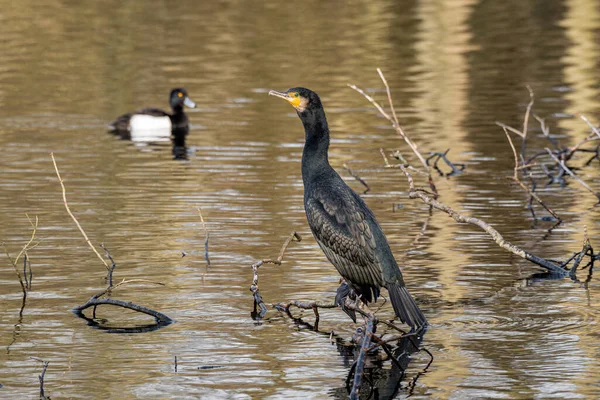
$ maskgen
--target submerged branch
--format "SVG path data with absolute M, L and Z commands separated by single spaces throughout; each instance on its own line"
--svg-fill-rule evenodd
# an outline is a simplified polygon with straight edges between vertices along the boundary
M 82 314 L 84 310 L 93 306 L 96 307 L 100 305 L 110 305 L 130 309 L 145 314 L 149 315 L 155 318 L 158 324 L 165 325 L 172 323 L 174 321 L 166 315 L 162 313 L 146 307 L 135 304 L 131 302 L 106 298 L 99 298 L 94 296 L 84 304 L 74 308 L 73 311 L 76 315 Z

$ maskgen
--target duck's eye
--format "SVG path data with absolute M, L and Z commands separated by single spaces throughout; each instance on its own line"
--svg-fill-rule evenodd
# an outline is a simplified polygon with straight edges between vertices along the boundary
M 299 97 L 299 93 L 296 92 L 295 95 L 295 97 Z
M 176 95 L 179 97 L 183 97 L 183 93 L 180 92 Z

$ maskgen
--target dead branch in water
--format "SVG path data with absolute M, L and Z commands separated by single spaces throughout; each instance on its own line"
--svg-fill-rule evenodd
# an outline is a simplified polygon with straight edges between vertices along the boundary
M 580 178 L 575 174 L 567 166 L 564 160 L 559 160 L 555 154 L 549 149 L 545 147 L 545 149 L 555 162 L 566 172 L 581 184 L 584 188 L 595 196 L 600 203 L 600 193 L 596 192 L 587 184 Z
M 267 308 L 259 292 L 258 281 L 258 268 L 264 264 L 268 264 L 281 265 L 285 252 L 288 246 L 293 240 L 299 242 L 302 240 L 301 236 L 294 231 L 290 235 L 283 244 L 277 259 L 263 259 L 256 262 L 251 266 L 253 271 L 253 281 L 250 290 L 253 294 L 254 302 L 254 315 L 260 319 L 266 314 Z M 257 307 L 260 308 L 260 312 L 256 312 Z
M 557 221 L 561 222 L 562 220 L 551 208 L 547 206 L 537 194 L 519 179 L 519 164 L 518 158 L 515 147 L 506 127 L 503 126 L 504 131 L 511 147 L 514 157 L 514 170 L 513 175 L 511 179 L 518 184 L 524 190 L 530 195 L 530 198 L 535 200 L 551 214 Z M 525 137 L 523 137 L 523 143 L 525 143 Z M 525 144 L 523 144 L 523 149 L 525 148 Z M 523 160 L 523 155 L 521 157 Z
M 96 308 L 101 305 L 110 305 L 128 309 L 151 316 L 155 318 L 156 324 L 146 327 L 145 331 L 159 328 L 170 324 L 174 321 L 164 314 L 149 308 L 125 301 L 108 298 L 115 289 L 133 283 L 141 283 L 159 285 L 165 286 L 164 284 L 144 279 L 134 279 L 124 280 L 113 286 L 113 273 L 117 265 L 105 245 L 102 242 L 101 247 L 105 252 L 106 258 L 111 261 L 111 266 L 102 258 L 91 242 L 75 216 L 71 211 L 66 198 L 66 190 L 55 159 L 53 153 L 51 153 L 53 164 L 62 189 L 63 199 L 64 204 L 67 211 L 81 232 L 89 246 L 101 260 L 107 269 L 107 277 L 106 275 L 107 286 L 104 290 L 92 296 L 87 302 L 82 305 L 74 307 L 72 310 L 75 315 L 88 321 L 91 325 L 98 326 L 95 321 L 96 315 Z M 93 306 L 93 318 L 88 318 L 84 315 L 83 311 Z M 132 332 L 137 331 L 133 327 Z
M 29 357 L 32 359 L 36 361 L 38 361 L 42 363 L 43 367 L 41 374 L 38 376 L 40 388 L 40 391 L 39 396 L 40 400 L 51 400 L 50 397 L 46 397 L 44 387 L 44 380 L 46 371 L 49 364 L 49 361 L 45 361 L 39 358 L 35 357 Z
M 205 250 L 205 259 L 207 264 L 207 268 L 210 268 L 211 262 L 210 263 L 209 252 L 209 239 L 210 235 L 206 227 L 204 219 L 202 215 L 201 209 L 199 206 L 197 209 L 200 217 L 205 235 L 205 240 L 204 244 Z
M 406 176 L 409 186 L 409 198 L 419 198 L 426 204 L 444 212 L 459 223 L 468 223 L 476 226 L 488 233 L 498 246 L 520 257 L 546 269 L 560 277 L 565 277 L 569 275 L 569 270 L 565 268 L 568 263 L 559 264 L 528 252 L 504 239 L 500 233 L 488 223 L 478 218 L 463 215 L 442 203 L 431 197 L 427 193 L 421 189 L 416 189 L 414 185 L 413 179 L 405 166 L 401 165 L 400 168 Z
M 397 133 L 407 144 L 420 161 L 423 167 L 427 172 L 430 187 L 437 197 L 437 190 L 432 177 L 431 168 L 426 160 L 418 149 L 418 147 L 403 130 L 399 123 L 394 107 L 390 89 L 386 79 L 381 70 L 377 67 L 377 71 L 386 89 L 387 97 L 389 105 L 392 115 L 389 115 L 382 106 L 363 90 L 352 84 L 348 84 L 348 86 L 359 93 L 372 104 L 373 104 L 380 114 L 390 122 Z
M 3 245 L 5 253 L 17 276 L 18 277 L 23 294 L 23 303 L 25 303 L 28 291 L 31 287 L 31 283 L 32 273 L 28 256 L 28 251 L 37 246 L 37 244 L 33 244 L 37 230 L 39 221 L 37 215 L 35 218 L 35 222 L 32 221 L 26 213 L 26 215 L 32 227 L 31 237 L 14 259 L 11 256 L 4 242 Z M 24 259 L 23 274 L 21 274 L 20 267 L 18 266 L 19 260 L 23 255 Z M 27 271 L 28 261 L 29 263 L 29 280 Z
M 104 265 L 108 269 L 110 269 L 108 265 L 93 245 L 83 229 L 76 218 L 71 211 L 67 201 L 66 194 L 66 190 L 62 179 L 59 172 L 56 161 L 52 152 L 50 154 L 52 159 L 55 170 L 57 176 L 62 189 L 62 194 L 64 206 L 76 225 L 83 236 L 86 242 L 92 250 Z
M 360 352 L 355 362 L 354 366 L 354 380 L 352 388 L 350 392 L 350 399 L 353 400 L 359 399 L 359 391 L 362 383 L 363 373 L 365 363 L 365 359 L 367 354 L 367 350 L 370 346 L 373 333 L 374 326 L 372 318 L 368 318 L 366 324 L 364 335 L 360 349 Z

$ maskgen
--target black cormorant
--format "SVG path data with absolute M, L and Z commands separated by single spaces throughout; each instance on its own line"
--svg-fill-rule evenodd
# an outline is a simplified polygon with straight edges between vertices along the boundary
M 305 142 L 302 158 L 302 174 L 304 186 L 304 205 L 309 226 L 318 243 L 328 259 L 346 281 L 362 299 L 366 303 L 376 300 L 380 293 L 381 286 L 387 288 L 396 315 L 404 322 L 414 329 L 426 326 L 427 320 L 407 290 L 402 275 L 385 236 L 371 211 L 364 202 L 343 180 L 328 162 L 329 130 L 324 110 L 318 95 L 309 89 L 298 87 L 282 92 L 270 90 L 269 95 L 277 96 L 289 102 L 296 110 L 304 126 L 305 132 Z

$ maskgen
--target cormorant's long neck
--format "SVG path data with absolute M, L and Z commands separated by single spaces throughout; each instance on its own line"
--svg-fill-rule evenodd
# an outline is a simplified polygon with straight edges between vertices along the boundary
M 324 110 L 321 107 L 315 110 L 311 109 L 299 113 L 305 129 L 305 142 L 302 159 L 302 173 L 305 186 L 313 178 L 317 176 L 331 168 L 328 159 L 329 135 L 329 130 Z

